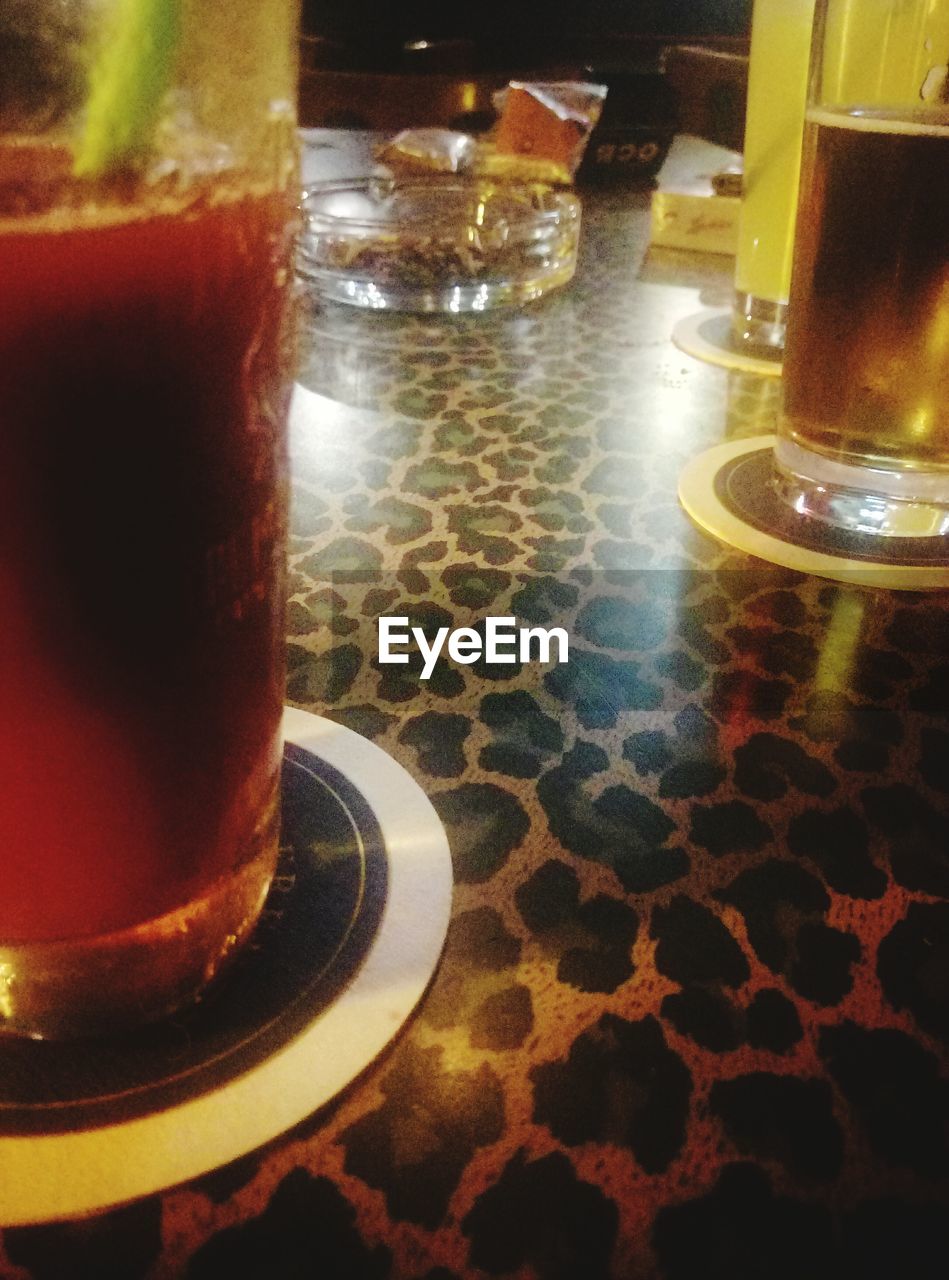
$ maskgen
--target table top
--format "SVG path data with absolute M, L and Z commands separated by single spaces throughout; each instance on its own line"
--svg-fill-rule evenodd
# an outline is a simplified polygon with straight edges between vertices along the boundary
M 266 1149 L 196 1182 L 86 1222 L 5 1232 L 11 1276 L 322 1276 L 361 1280 L 600 1280 L 942 1275 L 949 1238 L 949 613 L 946 596 L 900 594 L 795 575 L 723 549 L 692 527 L 675 500 L 679 470 L 702 447 L 773 427 L 780 383 L 705 366 L 674 350 L 669 335 L 677 319 L 730 297 L 731 261 L 648 248 L 648 192 L 588 194 L 578 276 L 567 290 L 521 309 L 469 317 L 371 315 L 307 299 L 294 430 L 288 700 L 353 727 L 392 754 L 423 786 L 448 830 L 455 871 L 453 917 L 441 965 L 416 1014 L 392 1047 L 327 1109 Z M 377 662 L 377 617 L 403 614 L 419 625 L 470 626 L 490 613 L 569 630 L 569 664 L 439 664 L 430 678 Z

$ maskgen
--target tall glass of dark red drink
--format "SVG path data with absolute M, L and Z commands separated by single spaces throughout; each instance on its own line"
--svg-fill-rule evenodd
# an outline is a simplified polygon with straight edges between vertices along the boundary
M 294 0 L 116 0 L 67 6 L 36 0 L 0 14 L 0 1030 L 35 1036 L 80 1035 L 156 1017 L 195 996 L 248 935 L 262 906 L 275 865 L 283 667 L 282 569 L 286 502 L 285 419 L 290 382 L 289 288 L 294 196 Z M 126 40 L 120 60 L 108 47 Z

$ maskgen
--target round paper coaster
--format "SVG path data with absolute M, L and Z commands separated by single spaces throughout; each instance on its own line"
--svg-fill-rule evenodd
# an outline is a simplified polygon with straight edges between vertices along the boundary
M 357 734 L 326 719 L 290 708 L 286 709 L 281 854 L 277 877 L 251 945 L 204 1001 L 176 1017 L 120 1038 L 61 1043 L 0 1040 L 0 1224 L 10 1226 L 65 1218 L 102 1210 L 200 1175 L 253 1150 L 311 1114 L 348 1084 L 392 1039 L 421 997 L 436 966 L 447 930 L 451 901 L 451 861 L 444 828 L 421 789 L 388 754 Z
M 684 353 L 704 361 L 727 369 L 778 377 L 782 375 L 782 363 L 778 360 L 757 356 L 743 349 L 736 343 L 732 333 L 732 313 L 730 309 L 705 309 L 678 322 L 672 332 L 672 341 Z
M 945 538 L 886 538 L 850 533 L 797 513 L 780 499 L 771 482 L 774 435 L 741 439 L 716 446 L 692 458 L 680 476 L 679 498 L 686 511 L 699 526 L 729 546 L 782 567 L 861 585 L 911 590 L 949 589 L 949 547 Z

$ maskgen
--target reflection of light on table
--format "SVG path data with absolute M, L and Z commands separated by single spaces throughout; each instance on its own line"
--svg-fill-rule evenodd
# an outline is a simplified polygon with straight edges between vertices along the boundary
M 299 383 L 295 383 L 289 416 L 291 436 L 304 447 L 323 447 L 351 441 L 354 420 L 372 425 L 380 415 L 364 409 L 357 409 L 304 387 Z
M 813 685 L 816 690 L 849 688 L 855 652 L 860 641 L 863 619 L 866 605 L 865 598 L 854 593 L 839 593 L 834 603 L 824 639 L 820 651 Z
M 313 391 L 297 383 L 294 388 L 289 417 L 290 449 L 298 482 L 310 480 L 318 481 L 320 489 L 332 491 L 351 481 L 356 458 L 362 453 L 359 443 L 378 428 L 382 421 L 381 415 L 372 410 L 357 408 Z

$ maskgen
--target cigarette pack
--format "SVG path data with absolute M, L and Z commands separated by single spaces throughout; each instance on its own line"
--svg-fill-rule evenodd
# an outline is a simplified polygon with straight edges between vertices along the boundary
M 652 196 L 651 215 L 651 243 L 656 246 L 730 255 L 736 253 L 741 199 L 737 194 L 717 194 L 713 182 L 717 174 L 735 164 L 739 158 L 733 153 L 694 138 L 680 137 L 676 141 L 669 159 L 663 169 L 659 186 Z

